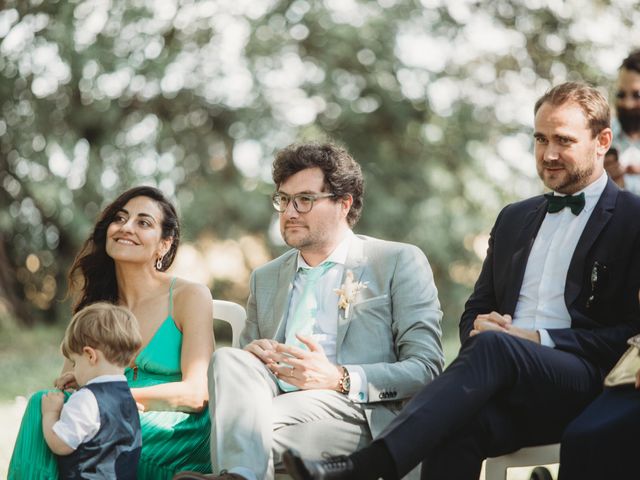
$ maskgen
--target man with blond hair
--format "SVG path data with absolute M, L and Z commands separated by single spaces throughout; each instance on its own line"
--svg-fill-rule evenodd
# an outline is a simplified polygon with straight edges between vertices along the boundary
M 461 352 L 443 374 L 421 390 L 371 445 L 347 457 L 332 457 L 319 462 L 301 458 L 294 450 L 284 453 L 285 464 L 296 479 L 397 479 L 422 462 L 422 479 L 478 479 L 483 459 L 506 454 L 526 446 L 558 442 L 566 425 L 601 391 L 603 378 L 626 347 L 626 339 L 640 330 L 640 312 L 637 299 L 640 277 L 640 198 L 619 189 L 604 173 L 603 161 L 612 139 L 608 101 L 594 88 L 580 83 L 565 83 L 550 90 L 535 103 L 535 158 L 539 177 L 551 192 L 509 205 L 500 213 L 491 233 L 486 259 L 472 295 L 467 302 L 460 322 Z

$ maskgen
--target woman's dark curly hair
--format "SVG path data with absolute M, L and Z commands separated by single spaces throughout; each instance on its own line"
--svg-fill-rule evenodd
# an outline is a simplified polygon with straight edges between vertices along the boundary
M 115 267 L 113 259 L 106 252 L 106 235 L 108 226 L 114 221 L 116 214 L 122 210 L 128 201 L 136 197 L 144 196 L 154 200 L 163 213 L 162 224 L 162 239 L 172 238 L 172 243 L 169 250 L 162 259 L 159 271 L 165 271 L 170 267 L 174 260 L 180 239 L 180 227 L 175 207 L 164 195 L 161 191 L 156 188 L 148 186 L 138 186 L 130 189 L 123 193 L 103 210 L 90 236 L 84 243 L 73 263 L 68 274 L 69 288 L 69 294 L 78 293 L 78 297 L 73 309 L 74 313 L 91 304 L 101 301 L 117 304 L 118 296 L 118 288 L 115 273 Z
M 294 144 L 287 147 L 277 153 L 272 170 L 272 177 L 277 188 L 291 176 L 303 170 L 316 167 L 321 169 L 324 175 L 325 190 L 336 195 L 337 200 L 351 195 L 353 202 L 347 217 L 350 228 L 354 226 L 360 218 L 363 206 L 364 182 L 361 167 L 344 148 L 329 143 L 319 144 L 312 143 L 299 145 Z

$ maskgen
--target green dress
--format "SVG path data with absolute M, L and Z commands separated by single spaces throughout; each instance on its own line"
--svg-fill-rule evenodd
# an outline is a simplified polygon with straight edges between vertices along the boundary
M 201 412 L 192 413 L 161 411 L 140 412 L 142 435 L 142 449 L 138 472 L 138 480 L 170 480 L 176 472 L 190 470 L 206 473 L 211 471 L 209 443 L 210 425 L 208 408 Z M 9 467 L 8 480 L 41 480 L 58 479 L 57 463 L 54 455 L 49 449 L 44 440 L 41 423 L 41 398 L 45 391 L 39 391 L 30 398 L 22 421 Z M 133 388 L 149 386 L 181 380 L 180 360 L 181 356 L 182 335 L 170 314 L 161 325 L 148 344 L 137 356 L 134 368 L 128 368 L 125 372 L 129 385 Z M 172 312 L 172 282 L 170 293 L 170 312 Z

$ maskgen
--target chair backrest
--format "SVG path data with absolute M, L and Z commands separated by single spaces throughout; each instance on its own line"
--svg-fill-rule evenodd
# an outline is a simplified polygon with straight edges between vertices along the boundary
M 488 458 L 486 462 L 486 480 L 507 480 L 507 469 L 513 467 L 519 467 L 545 465 L 559 463 L 559 458 L 560 444 L 549 444 L 540 446 L 526 447 L 512 453 L 498 457 Z
M 213 319 L 225 321 L 231 325 L 232 333 L 232 347 L 239 347 L 239 338 L 241 333 L 244 328 L 246 321 L 246 312 L 244 307 L 234 302 L 214 299 L 213 302 Z

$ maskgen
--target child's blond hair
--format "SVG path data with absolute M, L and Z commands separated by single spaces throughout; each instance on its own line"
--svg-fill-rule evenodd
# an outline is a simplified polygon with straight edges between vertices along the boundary
M 67 359 L 72 354 L 81 355 L 84 347 L 88 346 L 101 351 L 109 362 L 122 367 L 129 366 L 142 343 L 136 318 L 130 310 L 107 302 L 98 302 L 85 307 L 74 315 L 66 330 L 61 349 L 63 354 Z

